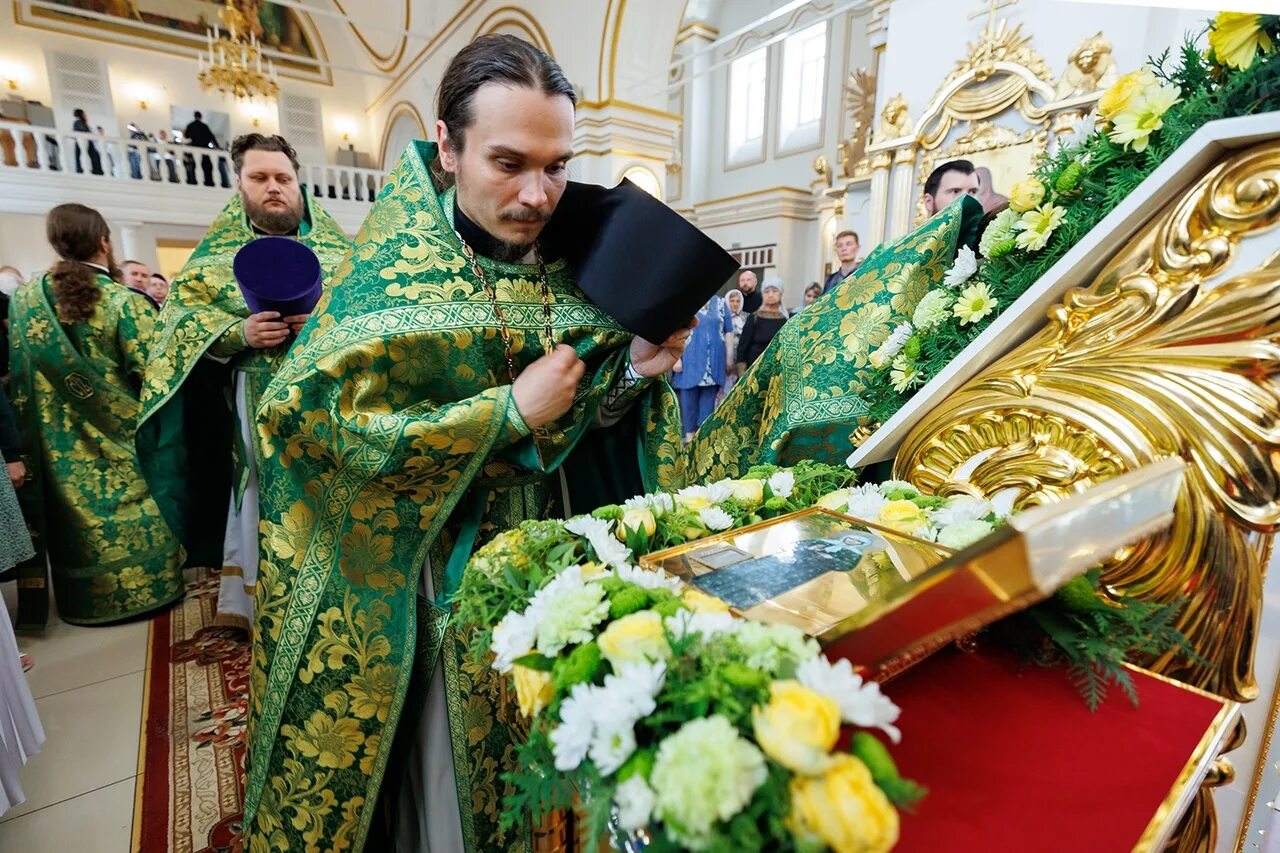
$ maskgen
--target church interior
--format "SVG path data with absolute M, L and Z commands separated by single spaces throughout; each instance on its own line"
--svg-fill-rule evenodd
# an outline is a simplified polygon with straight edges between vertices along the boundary
M 0 295 L 3 313 L 0 515 L 0 851 L 667 851 L 1280 851 L 1280 570 L 1271 569 L 1280 495 L 1280 3 L 1261 0 L 16 0 L 0 7 Z

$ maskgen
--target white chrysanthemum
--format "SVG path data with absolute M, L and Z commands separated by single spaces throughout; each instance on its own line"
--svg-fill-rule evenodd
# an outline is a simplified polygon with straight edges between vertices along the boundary
M 679 491 L 676 496 L 676 503 L 688 509 L 697 510 L 719 505 L 732 496 L 732 488 L 728 480 L 723 480 L 706 486 L 700 485 L 689 486 Z
M 616 567 L 628 563 L 631 558 L 631 550 L 615 537 L 613 524 L 609 521 L 588 516 L 579 516 L 565 522 L 565 529 L 569 532 L 587 539 L 599 560 L 609 566 Z
M 913 314 L 912 323 L 920 332 L 927 332 L 940 325 L 950 317 L 952 305 L 952 297 L 943 290 L 933 290 L 926 294 L 917 306 Z
M 850 490 L 847 511 L 848 515 L 866 520 L 875 521 L 879 516 L 882 508 L 888 502 L 877 485 L 870 484 L 855 487 Z
M 931 524 L 942 527 L 963 521 L 983 520 L 994 511 L 990 502 L 964 495 L 960 495 L 949 499 L 946 504 L 930 511 L 929 515 Z
M 994 528 L 989 522 L 982 520 L 968 520 L 957 522 L 941 528 L 938 533 L 937 542 L 943 546 L 958 550 L 962 549 L 980 540 L 990 533 Z
M 971 248 L 962 245 L 959 249 L 954 264 L 947 272 L 944 279 L 944 287 L 955 288 L 962 284 L 970 278 L 977 272 L 978 266 L 977 256 Z
M 510 672 L 516 660 L 532 652 L 536 636 L 536 624 L 524 614 L 512 611 L 505 616 L 494 629 L 491 642 L 491 648 L 495 655 L 492 667 L 499 672 L 504 674 Z
M 650 823 L 655 802 L 655 794 L 640 773 L 636 773 L 615 788 L 614 801 L 617 808 L 619 827 L 625 831 L 631 832 L 647 827 Z
M 1096 133 L 1098 114 L 1094 111 L 1076 119 L 1072 124 L 1068 132 L 1058 138 L 1058 150 L 1081 145 Z
M 678 593 L 683 587 L 681 581 L 661 570 L 651 570 L 628 564 L 624 564 L 616 568 L 614 575 L 620 579 L 645 589 L 653 589 L 664 588 Z
M 894 724 L 901 712 L 898 706 L 882 694 L 878 682 L 866 682 L 854 672 L 849 661 L 845 658 L 832 663 L 823 656 L 818 656 L 800 663 L 795 678 L 807 688 L 830 697 L 838 703 L 845 722 L 866 728 L 880 728 L 896 743 L 901 740 L 901 733 Z
M 768 773 L 764 756 L 756 746 L 741 736 L 735 727 L 723 716 L 714 716 L 690 721 L 659 744 L 651 776 L 651 786 L 655 793 L 655 812 L 681 844 L 693 850 L 706 849 L 715 823 L 733 818 L 750 802 L 755 792 L 766 780 Z
M 651 714 L 656 706 L 656 697 L 662 690 L 667 669 L 664 661 L 624 664 L 604 679 L 604 686 L 600 689 L 601 705 L 597 712 L 597 720 L 614 719 L 626 714 L 633 722 Z
M 1020 214 L 1011 208 L 1007 208 L 998 214 L 983 232 L 979 245 L 979 252 L 985 257 L 989 257 L 994 247 L 1009 240 L 1015 239 L 1017 223 L 1020 219 Z
M 903 323 L 898 325 L 884 342 L 869 357 L 873 367 L 879 368 L 892 361 L 901 351 L 914 332 L 914 328 L 911 323 Z
M 580 566 L 573 566 L 564 570 L 535 594 L 524 616 L 535 624 L 536 646 L 543 655 L 554 656 L 567 645 L 590 641 L 594 635 L 591 629 L 608 616 L 609 604 L 604 590 L 599 584 L 588 584 L 583 580 Z
M 636 743 L 633 720 L 625 725 L 606 726 L 598 724 L 589 750 L 589 757 L 601 774 L 607 777 L 619 770 L 635 751 Z
M 797 628 L 781 624 L 769 624 L 748 620 L 735 620 L 733 635 L 745 657 L 744 663 L 749 667 L 763 671 L 772 677 L 819 653 L 819 645 Z
M 657 493 L 630 498 L 623 503 L 625 509 L 649 509 L 656 516 L 660 516 L 673 510 L 674 506 L 674 501 L 671 495 L 666 493 Z
M 909 482 L 900 480 L 885 480 L 877 486 L 883 495 L 898 493 L 909 499 L 920 495 L 920 491 Z
M 698 514 L 701 521 L 710 531 L 721 531 L 729 529 L 733 524 L 733 519 L 727 512 L 717 506 L 713 506 L 699 510 Z
M 721 634 L 732 632 L 739 621 L 727 612 L 710 613 L 681 610 L 666 619 L 664 623 L 667 630 L 678 640 L 696 632 L 705 640 Z
M 794 489 L 795 479 L 793 472 L 786 470 L 776 472 L 769 477 L 768 481 L 768 485 L 771 492 L 775 497 L 788 498 L 792 495 Z
M 904 356 L 900 356 L 893 361 L 890 377 L 892 386 L 896 392 L 903 393 L 923 383 L 923 375 L 913 363 L 909 363 Z
M 595 730 L 594 708 L 596 688 L 589 684 L 581 683 L 574 686 L 570 694 L 561 704 L 559 725 L 550 733 L 555 767 L 559 772 L 567 772 L 577 769 L 589 751 Z

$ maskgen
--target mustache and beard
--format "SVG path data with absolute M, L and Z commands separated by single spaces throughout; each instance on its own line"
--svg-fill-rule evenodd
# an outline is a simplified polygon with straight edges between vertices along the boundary
M 493 236 L 493 243 L 492 250 L 496 256 L 492 259 L 502 262 L 518 262 L 528 255 L 533 245 L 532 243 L 512 243 Z M 550 218 L 550 214 L 531 208 L 524 208 L 519 210 L 509 211 L 499 214 L 499 220 L 509 222 L 540 222 L 544 223 Z
M 250 222 L 261 230 L 269 234 L 280 235 L 294 233 L 298 228 L 304 215 L 301 203 L 289 206 L 284 209 L 272 208 L 255 203 L 246 197 L 242 196 L 243 205 Z M 288 206 L 288 199 L 281 199 Z

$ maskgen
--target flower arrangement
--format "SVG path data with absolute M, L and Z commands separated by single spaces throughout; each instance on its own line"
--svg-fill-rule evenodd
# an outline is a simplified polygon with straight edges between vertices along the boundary
M 864 396 L 872 423 L 884 423 L 910 398 L 915 389 L 934 377 L 990 324 L 1202 125 L 1217 118 L 1257 113 L 1273 107 L 1280 75 L 1276 52 L 1280 37 L 1280 16 L 1222 12 L 1210 24 L 1206 53 L 1190 37 L 1183 45 L 1177 65 L 1170 68 L 1169 52 L 1119 79 L 1098 101 L 1095 115 L 1086 117 L 1052 156 L 1045 157 L 1031 175 L 1011 188 L 1009 207 L 988 223 L 976 252 L 963 246 L 943 282 L 923 297 L 909 322 L 900 323 L 872 356 Z
M 508 824 L 570 804 L 580 794 L 593 834 L 646 832 L 656 849 L 889 850 L 898 839 L 898 812 L 925 792 L 899 776 L 883 742 L 870 728 L 897 742 L 899 708 L 845 661 L 830 662 L 799 629 L 736 619 L 724 603 L 660 573 L 632 566 L 631 556 L 815 505 L 847 506 L 855 497 L 852 470 L 806 462 L 791 469 L 762 467 L 737 480 L 644 496 L 564 522 L 528 522 L 493 539 L 474 555 L 458 595 L 458 619 L 472 628 L 472 652 L 512 679 L 520 712 L 531 721 L 528 738 L 518 746 L 517 769 L 507 776 L 516 792 L 503 803 Z M 859 726 L 848 752 L 835 749 L 842 725 Z

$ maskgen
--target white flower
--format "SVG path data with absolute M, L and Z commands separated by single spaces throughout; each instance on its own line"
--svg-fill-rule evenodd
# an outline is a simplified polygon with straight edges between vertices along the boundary
M 922 332 L 927 332 L 940 325 L 950 317 L 952 306 L 952 297 L 943 290 L 932 290 L 923 297 L 913 313 L 912 322 L 917 329 Z
M 785 624 L 769 624 L 748 620 L 735 620 L 733 635 L 745 657 L 744 663 L 749 667 L 764 671 L 772 677 L 819 653 L 819 647 L 816 641 L 808 638 L 800 629 Z
M 608 706 L 616 700 L 616 705 L 610 710 L 601 709 L 596 716 L 598 720 L 622 714 L 629 714 L 633 722 L 652 713 L 656 707 L 655 700 L 664 685 L 667 668 L 664 661 L 623 664 L 618 670 L 605 678 L 604 685 L 600 691 L 603 699 L 602 706 Z
M 907 499 L 921 495 L 918 489 L 909 482 L 898 480 L 887 480 L 880 483 L 878 487 L 883 495 L 888 495 L 894 493 L 902 493 Z
M 618 822 L 621 829 L 629 832 L 647 827 L 650 823 L 655 801 L 655 794 L 640 773 L 636 773 L 615 788 L 614 799 L 618 812 Z
M 956 288 L 974 275 L 978 268 L 977 256 L 971 248 L 962 245 L 959 249 L 953 266 L 947 271 L 943 284 L 949 288 Z
M 989 501 L 962 495 L 949 499 L 946 504 L 929 512 L 930 523 L 940 527 L 944 527 L 958 522 L 980 520 L 984 519 L 993 512 L 993 507 Z
M 731 516 L 718 506 L 705 508 L 700 510 L 698 514 L 701 521 L 709 530 L 716 531 L 722 531 L 730 528 L 733 524 L 733 520 Z
M 594 712 L 596 687 L 589 684 L 579 683 L 573 687 L 569 696 L 563 701 L 560 711 L 560 724 L 550 733 L 555 767 L 558 771 L 565 772 L 576 770 L 588 753 L 594 734 Z
M 938 534 L 937 540 L 938 544 L 957 550 L 963 549 L 985 537 L 995 528 L 988 522 L 981 520 L 966 520 L 954 523 L 942 528 Z
M 601 774 L 607 777 L 616 772 L 630 757 L 635 752 L 636 744 L 633 721 L 625 725 L 605 726 L 598 725 L 589 750 L 589 756 Z
M 700 635 L 704 641 L 721 634 L 732 632 L 739 621 L 727 612 L 712 613 L 681 610 L 666 619 L 664 625 L 674 638 L 678 640 L 695 633 Z
M 862 677 L 853 672 L 852 666 L 846 658 L 832 663 L 821 655 L 802 662 L 797 669 L 796 679 L 806 687 L 833 699 L 839 704 L 844 722 L 867 728 L 880 728 L 896 743 L 901 740 L 901 733 L 894 724 L 901 712 L 899 707 L 881 693 L 879 684 L 875 682 L 864 682 Z
M 850 489 L 847 514 L 856 518 L 873 521 L 877 520 L 882 508 L 888 501 L 881 492 L 879 487 L 873 484 L 867 484 Z
M 1058 138 L 1058 150 L 1068 147 L 1074 147 L 1082 144 L 1095 134 L 1097 127 L 1097 115 L 1096 111 L 1080 117 L 1073 122 L 1068 132 Z
M 869 357 L 873 367 L 879 368 L 893 360 L 902 350 L 906 343 L 914 332 L 912 324 L 908 322 L 898 325 L 887 339 Z
M 503 674 L 510 672 L 516 660 L 532 652 L 536 635 L 536 624 L 524 614 L 511 611 L 494 628 L 491 644 L 495 657 L 492 668 Z
M 794 475 L 791 471 L 783 470 L 775 473 L 768 478 L 768 485 L 771 492 L 775 497 L 788 498 L 792 495 L 794 489 L 795 479 Z
M 900 356 L 893 361 L 890 378 L 894 390 L 899 393 L 904 393 L 923 382 L 923 376 L 914 364 L 908 362 L 904 356 Z
M 628 564 L 624 564 L 617 567 L 614 575 L 620 579 L 645 589 L 653 589 L 664 588 L 677 593 L 681 590 L 683 585 L 680 580 L 660 570 L 650 570 Z
M 614 534 L 613 524 L 609 521 L 588 516 L 580 516 L 565 522 L 565 529 L 569 532 L 587 539 L 599 560 L 612 567 L 627 564 L 631 557 L 631 551 L 626 545 L 618 540 Z
M 664 493 L 657 493 L 630 498 L 623 503 L 624 509 L 649 509 L 656 516 L 660 516 L 673 510 L 674 506 L 674 500 L 670 494 Z
M 545 655 L 554 656 L 567 645 L 590 641 L 594 635 L 591 629 L 609 615 L 609 603 L 602 587 L 597 584 L 587 584 L 582 578 L 580 566 L 574 566 L 564 570 L 536 593 L 524 615 L 535 625 L 538 651 Z

